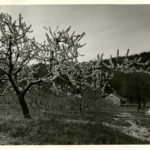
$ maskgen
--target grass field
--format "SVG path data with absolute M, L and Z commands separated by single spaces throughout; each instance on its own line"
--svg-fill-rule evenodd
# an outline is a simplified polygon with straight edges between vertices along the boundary
M 51 114 L 49 118 L 37 118 L 37 117 L 30 120 L 21 119 L 20 117 L 16 118 L 1 118 L 0 123 L 0 133 L 4 133 L 8 135 L 10 138 L 9 144 L 143 144 L 148 142 L 142 141 L 137 139 L 123 134 L 118 131 L 111 128 L 105 126 L 100 123 L 97 123 L 93 124 L 89 122 L 84 123 L 82 122 L 75 123 L 75 122 L 66 122 L 64 116 L 57 115 L 55 114 Z
M 51 100 L 51 105 L 46 109 L 42 108 L 38 109 L 34 107 L 30 107 L 30 112 L 33 119 L 27 120 L 23 119 L 19 105 L 13 105 L 10 103 L 0 105 L 0 138 L 1 144 L 31 144 L 29 145 L 36 144 L 69 144 L 149 144 L 150 142 L 144 139 L 145 140 L 129 135 L 127 135 L 119 130 L 118 131 L 119 127 L 123 127 L 130 128 L 131 124 L 126 121 L 127 116 L 119 117 L 118 115 L 124 112 L 125 108 L 121 108 L 117 106 L 110 106 L 105 103 L 105 101 L 99 101 L 93 110 L 94 105 L 90 105 L 90 109 L 86 107 L 83 113 L 84 114 L 80 114 L 77 108 L 73 109 L 69 102 L 68 104 L 68 99 L 57 99 L 53 97 Z M 149 121 L 148 117 L 144 117 L 141 113 L 139 115 L 132 111 L 132 115 L 134 115 L 138 121 L 135 123 L 148 127 Z

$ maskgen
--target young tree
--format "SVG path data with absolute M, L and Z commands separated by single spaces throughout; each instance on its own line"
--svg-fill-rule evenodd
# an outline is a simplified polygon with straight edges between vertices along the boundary
M 78 63 L 76 63 L 72 68 L 69 63 L 67 66 L 66 64 L 63 74 L 69 77 L 66 80 L 70 81 L 67 83 L 68 82 L 61 84 L 64 88 L 63 91 L 65 91 L 69 93 L 74 96 L 78 95 L 78 98 L 79 96 L 81 100 L 79 106 L 80 113 L 84 112 L 83 111 L 83 107 L 88 103 L 88 100 L 92 101 L 97 99 L 98 97 L 100 98 L 101 96 L 106 94 L 106 86 L 110 85 L 109 84 L 108 80 L 112 78 L 112 74 L 106 69 L 105 70 L 101 67 L 98 66 L 101 65 L 101 64 L 103 60 L 102 57 L 103 57 L 103 53 L 100 57 L 98 54 L 97 60 L 93 61 Z M 59 86 L 60 84 L 58 83 L 57 85 Z M 68 86 L 65 86 L 66 85 Z
M 76 35 L 74 31 L 71 35 L 70 32 L 71 26 L 65 30 L 59 31 L 56 30 L 52 32 L 51 28 L 47 29 L 50 33 L 46 33 L 47 41 L 42 44 L 37 43 L 34 38 L 29 35 L 32 31 L 31 29 L 31 25 L 28 26 L 23 20 L 21 13 L 17 20 L 13 20 L 10 14 L 0 13 L 0 70 L 3 74 L 1 80 L 4 81 L 5 79 L 5 89 L 3 94 L 5 94 L 8 88 L 12 88 L 15 92 L 17 96 L 21 106 L 23 114 L 25 118 L 31 118 L 25 99 L 25 95 L 29 90 L 31 86 L 38 84 L 45 81 L 48 82 L 53 82 L 57 78 L 61 78 L 61 68 L 58 71 L 59 65 L 70 63 L 73 65 L 77 60 L 79 54 L 77 50 L 83 46 L 79 43 L 85 34 L 85 33 Z M 48 71 L 47 74 L 37 79 L 33 76 L 38 72 L 39 67 L 35 68 L 34 65 L 30 65 L 34 62 L 38 62 L 45 63 Z

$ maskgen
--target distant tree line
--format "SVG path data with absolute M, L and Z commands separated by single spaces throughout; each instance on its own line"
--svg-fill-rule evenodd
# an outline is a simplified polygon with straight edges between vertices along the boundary
M 142 104 L 145 108 L 148 102 L 150 102 L 150 76 L 147 74 L 143 72 L 139 72 L 135 71 L 135 72 L 126 73 L 116 72 L 112 81 L 112 86 L 117 93 L 118 94 L 121 96 L 125 98 L 127 98 L 129 103 L 133 103 L 138 105 L 138 110 L 141 109 Z

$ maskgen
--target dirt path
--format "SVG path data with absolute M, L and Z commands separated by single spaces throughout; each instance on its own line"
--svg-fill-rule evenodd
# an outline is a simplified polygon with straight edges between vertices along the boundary
M 68 119 L 63 120 L 68 123 L 72 123 L 81 124 L 95 124 L 97 123 L 93 121 L 83 120 L 69 119 Z
M 129 123 L 130 123 L 131 126 L 129 127 L 122 126 L 118 126 L 113 124 L 109 124 L 104 122 L 102 124 L 104 125 L 115 129 L 118 130 L 123 133 L 130 136 L 135 137 L 144 141 L 149 141 L 150 143 L 150 134 L 147 128 L 140 126 L 136 125 L 135 123 L 131 121 L 126 121 Z
M 129 117 L 127 116 L 125 116 L 125 121 L 129 123 L 131 125 L 129 126 L 125 126 L 115 125 L 111 123 L 102 122 L 102 125 L 109 127 L 110 127 L 119 131 L 123 133 L 124 134 L 129 135 L 133 137 L 135 137 L 141 140 L 148 141 L 150 141 L 150 134 L 149 129 L 148 129 L 145 127 L 140 126 L 138 125 L 134 122 L 134 118 L 133 117 L 129 115 Z M 65 119 L 65 122 L 70 123 L 85 124 L 95 124 L 98 122 L 83 120 L 69 119 Z M 116 119 L 115 117 L 114 119 Z

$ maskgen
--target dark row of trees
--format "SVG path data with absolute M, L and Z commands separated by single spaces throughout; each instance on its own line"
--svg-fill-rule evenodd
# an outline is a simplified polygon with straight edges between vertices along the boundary
M 135 71 L 136 72 L 124 73 L 120 72 L 116 72 L 112 81 L 112 85 L 115 91 L 122 97 L 127 98 L 129 103 L 133 103 L 138 105 L 138 110 L 142 108 L 141 107 L 142 103 L 145 108 L 146 104 L 146 103 L 150 102 L 150 76 L 147 74 L 143 72 L 139 72 Z

